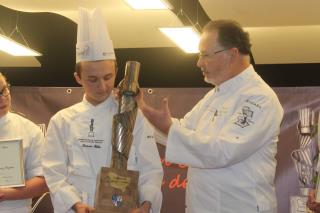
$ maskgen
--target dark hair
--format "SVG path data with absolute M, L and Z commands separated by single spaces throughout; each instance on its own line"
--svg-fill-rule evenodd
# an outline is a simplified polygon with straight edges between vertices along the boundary
M 239 50 L 240 53 L 247 55 L 249 55 L 251 51 L 251 49 L 250 51 L 251 45 L 248 33 L 244 31 L 240 24 L 235 21 L 231 20 L 217 20 L 215 21 L 211 21 L 206 24 L 203 29 L 203 32 L 207 32 L 216 31 L 218 32 L 218 40 L 219 44 L 226 48 L 230 48 L 235 47 Z
M 75 69 L 76 74 L 77 73 L 80 78 L 81 76 L 81 66 L 82 62 L 78 62 L 77 64 L 76 62 Z M 117 61 L 115 60 L 114 59 L 115 69 L 115 73 L 117 73 L 118 69 Z

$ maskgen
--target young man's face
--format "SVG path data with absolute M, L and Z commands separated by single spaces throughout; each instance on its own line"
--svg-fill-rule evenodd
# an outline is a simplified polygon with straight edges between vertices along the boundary
M 76 81 L 84 88 L 86 100 L 92 104 L 96 105 L 106 100 L 109 96 L 113 90 L 115 81 L 116 73 L 115 60 L 103 60 L 101 61 L 80 62 L 81 64 L 80 73 L 80 77 L 76 72 L 75 75 Z
M 0 118 L 6 114 L 7 114 L 10 108 L 11 104 L 11 98 L 10 93 L 7 82 L 5 80 L 3 77 L 3 76 L 0 75 L 0 109 Z

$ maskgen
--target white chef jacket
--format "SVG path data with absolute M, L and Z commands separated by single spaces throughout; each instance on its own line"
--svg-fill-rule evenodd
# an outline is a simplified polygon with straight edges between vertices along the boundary
M 43 145 L 44 139 L 43 133 L 41 132 L 40 127 L 35 124 L 29 120 L 21 116 L 14 113 L 8 112 L 7 114 L 0 118 L 0 140 L 17 139 L 23 139 L 24 170 L 26 180 L 30 179 L 36 176 L 43 176 L 43 173 L 41 165 L 41 146 Z M 29 212 L 31 205 L 31 199 L 25 199 L 23 200 L 14 200 L 4 201 L 0 202 L 0 213 L 6 212 L 15 213 L 25 213 Z
M 75 212 L 70 208 L 77 202 L 82 202 L 94 207 L 94 200 L 96 185 L 96 179 L 101 167 L 109 167 L 111 163 L 112 151 L 111 136 L 112 138 L 112 123 L 113 115 L 117 113 L 119 106 L 111 94 L 104 102 L 94 106 L 84 98 L 82 102 L 60 111 L 51 118 L 46 135 L 46 141 L 44 146 L 42 163 L 46 180 L 49 187 L 54 208 L 56 213 Z M 127 169 L 139 171 L 139 198 L 141 202 L 148 200 L 152 202 L 152 212 L 156 213 L 160 212 L 162 200 L 161 185 L 163 176 L 163 172 L 158 151 L 153 136 L 153 130 L 143 117 L 141 111 L 138 112 L 133 133 L 134 139 L 130 151 Z
M 274 180 L 276 165 L 275 157 L 277 150 L 278 135 L 280 131 L 280 126 L 283 116 L 283 110 L 275 93 L 260 77 L 250 65 L 246 70 L 212 90 L 180 121 L 174 119 L 168 135 L 166 151 L 166 160 L 171 162 L 189 165 L 188 174 L 188 182 L 186 196 L 186 213 L 230 213 L 239 212 L 243 213 L 260 212 L 266 212 L 275 213 L 277 208 L 274 184 Z

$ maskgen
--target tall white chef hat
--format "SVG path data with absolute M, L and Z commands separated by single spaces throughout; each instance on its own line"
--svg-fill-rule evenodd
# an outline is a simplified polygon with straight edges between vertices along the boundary
M 107 25 L 104 21 L 101 11 L 99 9 L 95 9 L 90 13 L 87 9 L 79 8 L 79 17 L 77 33 L 76 56 L 76 63 L 83 61 L 95 61 L 100 60 L 115 59 L 113 44 L 107 29 Z

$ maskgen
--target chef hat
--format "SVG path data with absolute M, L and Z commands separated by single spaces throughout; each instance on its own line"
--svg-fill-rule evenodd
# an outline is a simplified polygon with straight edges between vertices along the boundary
M 99 9 L 95 9 L 90 13 L 87 9 L 79 8 L 79 17 L 77 33 L 76 56 L 76 63 L 83 61 L 95 61 L 100 60 L 115 59 L 113 44 L 107 29 L 106 23 L 104 22 L 102 14 Z

